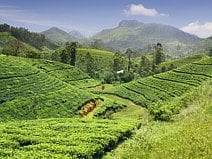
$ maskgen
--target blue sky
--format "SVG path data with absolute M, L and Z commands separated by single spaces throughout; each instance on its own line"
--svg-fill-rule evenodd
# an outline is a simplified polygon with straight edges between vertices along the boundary
M 171 25 L 180 29 L 197 35 L 201 37 L 212 36 L 212 0 L 0 0 L 0 23 L 7 23 L 11 25 L 25 27 L 32 31 L 40 32 L 54 26 L 58 27 L 68 32 L 72 30 L 77 30 L 87 36 L 90 36 L 102 30 L 103 29 L 116 27 L 121 20 L 130 19 L 138 20 L 145 23 L 159 23 Z

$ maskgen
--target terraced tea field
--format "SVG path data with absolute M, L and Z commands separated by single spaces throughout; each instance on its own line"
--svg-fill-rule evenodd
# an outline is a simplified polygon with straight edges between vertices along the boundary
M 85 92 L 62 81 L 55 77 L 49 75 L 43 71 L 33 66 L 26 60 L 22 58 L 12 57 L 8 57 L 0 54 L 0 113 L 0 119 L 32 119 L 36 118 L 59 117 L 70 117 L 76 114 L 79 108 L 86 102 L 98 97 L 90 93 Z
M 185 65 L 176 69 L 175 70 L 160 74 L 130 82 L 130 83 L 125 84 L 109 89 L 102 91 L 102 93 L 111 94 L 124 98 L 128 99 L 151 110 L 154 109 L 154 111 L 159 109 L 154 104 L 161 101 L 170 101 L 177 97 L 183 96 L 187 93 L 200 85 L 205 81 L 212 79 L 212 68 L 211 61 L 212 63 L 212 58 L 206 58 L 200 61 Z M 174 114 L 179 112 L 179 108 L 172 110 L 172 108 L 168 108 L 168 111 L 175 111 Z M 160 114 L 161 115 L 164 113 Z
M 43 71 L 49 75 L 57 78 L 67 83 L 79 88 L 83 88 L 92 87 L 100 84 L 100 81 L 96 80 L 95 80 L 90 77 L 85 73 L 77 67 L 74 67 L 70 65 L 54 61 L 45 60 L 39 59 L 41 60 L 36 60 L 34 59 L 29 61 L 30 62 L 32 66 L 34 66 Z
M 129 83 L 113 86 L 109 85 L 103 90 L 99 87 L 95 94 L 79 89 L 88 87 L 98 85 L 98 81 L 93 80 L 79 69 L 65 64 L 44 60 L 27 59 L 2 55 L 0 55 L 0 158 L 89 158 L 101 158 L 109 151 L 113 149 L 122 142 L 146 127 L 147 122 L 153 118 L 146 112 L 145 108 L 157 119 L 166 120 L 179 113 L 184 106 L 185 97 L 198 88 L 206 82 L 212 80 L 212 59 L 207 57 L 200 61 L 191 63 L 171 71 L 149 77 L 136 80 Z M 79 117 L 79 111 L 87 102 L 96 100 L 101 98 L 102 104 L 84 118 Z M 85 84 L 85 80 L 92 81 Z M 95 88 L 90 90 L 95 93 Z
M 138 121 L 129 119 L 109 120 L 103 119 L 89 120 L 73 118 L 67 119 L 56 119 L 34 120 L 0 123 L 0 158 L 44 158 L 101 158 L 105 151 L 108 151 L 115 147 L 119 142 L 124 140 L 132 134 L 132 130 L 138 126 Z

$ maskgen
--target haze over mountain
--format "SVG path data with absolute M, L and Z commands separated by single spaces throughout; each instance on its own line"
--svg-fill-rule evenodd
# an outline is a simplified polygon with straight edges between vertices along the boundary
M 199 37 L 184 32 L 174 27 L 166 25 L 153 23 L 147 24 L 134 20 L 124 20 L 119 23 L 118 27 L 117 27 L 110 29 L 106 29 L 100 32 L 93 36 L 90 40 L 94 40 L 97 39 L 102 41 L 107 45 L 115 49 L 122 51 L 126 50 L 126 48 L 130 48 L 135 50 L 142 49 L 146 49 L 151 46 L 158 42 L 162 43 L 165 47 L 165 49 L 171 53 L 173 47 L 176 47 L 180 45 L 182 47 L 186 47 L 186 45 L 191 45 L 201 40 Z
M 80 40 L 83 39 L 87 38 L 86 37 L 80 33 L 80 32 L 76 30 L 71 30 L 73 31 L 69 32 L 70 35 Z
M 107 50 L 118 50 L 124 53 L 128 47 L 134 50 L 138 50 L 143 54 L 150 53 L 153 49 L 155 44 L 159 42 L 162 43 L 165 53 L 173 57 L 186 56 L 194 53 L 195 52 L 203 52 L 205 48 L 206 42 L 202 42 L 203 39 L 200 38 L 195 35 L 190 34 L 180 30 L 172 26 L 162 24 L 152 23 L 148 23 L 146 24 L 136 20 L 124 20 L 119 23 L 117 27 L 110 29 L 105 29 L 90 38 L 86 39 L 80 32 L 76 31 L 72 31 L 68 33 L 60 29 L 55 27 L 51 28 L 41 33 L 45 35 L 50 39 L 59 43 L 63 44 L 68 41 L 79 41 L 86 45 L 90 45 L 96 41 L 104 47 L 100 47 L 99 49 L 103 48 Z
M 77 39 L 77 38 L 62 30 L 56 27 L 53 27 L 45 31 L 41 32 L 41 34 L 43 34 L 50 39 L 56 42 L 63 43 L 67 42 L 68 41 L 76 41 Z

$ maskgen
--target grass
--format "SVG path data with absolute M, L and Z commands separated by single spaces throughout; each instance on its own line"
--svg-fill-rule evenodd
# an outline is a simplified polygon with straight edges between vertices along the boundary
M 211 99 L 212 93 L 212 82 L 210 81 L 203 86 L 195 92 L 193 92 L 187 100 L 187 108 L 182 111 L 180 115 L 177 116 L 173 122 L 148 121 L 148 123 L 146 119 L 141 126 L 141 129 L 137 130 L 136 135 L 122 144 L 116 149 L 102 158 L 106 159 L 128 159 L 126 158 L 139 159 L 143 158 L 154 159 L 160 158 L 167 159 L 185 158 L 199 159 L 201 158 L 210 159 L 212 155 L 212 103 Z

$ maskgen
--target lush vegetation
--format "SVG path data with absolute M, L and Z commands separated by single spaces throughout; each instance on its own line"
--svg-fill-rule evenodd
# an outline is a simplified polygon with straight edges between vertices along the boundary
M 81 106 L 87 101 L 98 98 L 92 94 L 78 89 L 54 77 L 49 75 L 40 69 L 36 68 L 36 63 L 33 67 L 31 62 L 31 65 L 29 60 L 22 58 L 0 55 L 0 92 L 0 105 L 1 119 L 33 119 L 37 118 L 58 117 L 70 117 L 74 115 Z
M 61 63 L 59 62 L 41 59 L 35 60 L 37 59 L 32 59 L 34 60 L 30 60 L 30 64 L 34 67 L 43 71 L 49 75 L 57 78 L 67 83 L 77 87 L 79 88 L 83 88 L 92 87 L 97 85 L 100 84 L 100 81 L 96 80 L 93 79 L 77 67 L 74 67 L 70 65 Z
M 38 120 L 18 121 L 12 122 L 0 123 L 0 158 L 58 158 L 101 158 L 105 151 L 111 150 L 113 148 L 121 141 L 132 135 L 132 130 L 138 127 L 137 120 L 125 119 L 114 120 L 98 119 L 91 119 L 93 120 L 75 118 L 71 118 L 67 119 L 65 118 L 63 119 L 52 119 Z
M 54 49 L 58 47 L 57 45 L 53 43 L 43 35 L 41 34 L 31 32 L 24 28 L 19 28 L 11 26 L 7 24 L 0 24 L 0 32 L 7 32 L 9 33 L 17 39 L 23 42 L 27 43 L 36 48 L 40 50 L 45 46 L 47 46 L 49 48 Z
M 102 93 L 107 93 L 116 95 L 130 100 L 141 105 L 150 109 L 152 114 L 154 115 L 156 119 L 168 120 L 175 114 L 179 113 L 181 107 L 177 105 L 165 107 L 161 106 L 164 104 L 154 104 L 161 101 L 169 101 L 174 99 L 172 98 L 183 96 L 188 92 L 193 90 L 194 88 L 198 86 L 203 82 L 211 79 L 212 75 L 211 62 L 212 58 L 206 58 L 198 62 L 197 62 L 180 67 L 175 70 L 160 74 L 130 82 L 131 83 L 123 84 L 108 90 L 107 89 Z
M 105 159 L 115 158 L 119 159 L 126 158 L 155 158 L 153 159 L 166 158 L 172 159 L 179 158 L 193 158 L 191 159 L 207 158 L 207 159 L 211 158 L 212 152 L 212 103 L 211 99 L 212 91 L 212 85 L 211 81 L 207 82 L 202 86 L 188 95 L 182 102 L 177 104 L 182 104 L 182 107 L 187 104 L 187 108 L 182 111 L 178 116 L 176 116 L 174 122 L 163 122 L 147 120 L 144 120 L 142 124 L 143 126 L 137 131 L 135 136 L 127 141 L 112 152 L 107 154 L 104 158 Z M 171 102 L 175 104 L 175 100 Z
M 112 118 L 112 116 L 111 115 L 119 111 L 119 110 L 123 110 L 122 109 L 127 107 L 127 106 L 121 103 L 114 100 L 113 100 L 106 98 L 105 97 L 105 102 L 98 108 L 97 109 L 95 112 L 94 116 L 96 117 L 107 118 Z
M 117 147 L 114 151 L 105 157 L 114 158 L 168 158 L 210 158 L 212 154 L 211 127 L 211 91 L 212 67 L 211 48 L 208 47 L 205 51 L 209 56 L 202 54 L 166 62 L 167 54 L 167 45 L 166 40 L 159 42 L 153 40 L 151 45 L 144 40 L 136 40 L 130 34 L 137 36 L 137 29 L 146 24 L 135 21 L 124 21 L 115 29 L 107 30 L 96 36 L 103 34 L 109 44 L 112 36 L 117 41 L 113 41 L 113 45 L 123 44 L 126 48 L 125 53 L 105 51 L 100 49 L 114 50 L 106 45 L 101 39 L 89 44 L 90 48 L 83 48 L 81 43 L 70 41 L 56 50 L 57 45 L 48 40 L 44 35 L 30 32 L 26 29 L 13 27 L 6 24 L 0 24 L 0 72 L 0 158 L 102 158 L 105 153 Z M 55 35 L 62 40 L 72 38 L 66 33 L 54 27 L 46 32 Z M 177 50 L 177 52 L 182 54 L 187 46 L 177 39 L 173 45 Z M 181 40 L 190 41 L 193 36 L 184 34 Z M 149 25 L 154 28 L 158 26 L 162 30 L 169 26 Z M 132 46 L 140 44 L 143 50 Z M 129 43 L 122 43 L 126 38 L 131 41 Z M 189 53 L 194 47 L 188 49 L 185 55 Z M 108 32 L 115 33 L 108 38 Z M 176 29 L 168 32 L 179 33 Z M 173 122 L 163 122 L 158 120 L 169 121 Z M 129 140 L 121 144 L 125 139 Z M 130 46 L 131 42 L 135 43 Z

